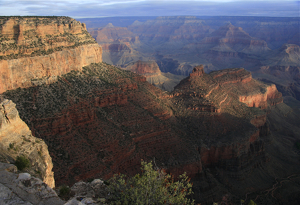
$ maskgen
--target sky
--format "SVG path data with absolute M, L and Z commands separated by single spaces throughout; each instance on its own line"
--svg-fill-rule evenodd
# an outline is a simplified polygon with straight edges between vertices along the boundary
M 177 16 L 181 15 L 204 16 L 259 16 L 282 17 L 300 17 L 300 1 L 290 0 L 184 0 L 105 0 L 101 1 L 97 0 L 49 0 L 45 1 L 37 0 L 0 0 L 0 16 L 10 16 L 14 15 L 27 16 L 69 16 L 75 18 L 111 17 L 114 16 Z

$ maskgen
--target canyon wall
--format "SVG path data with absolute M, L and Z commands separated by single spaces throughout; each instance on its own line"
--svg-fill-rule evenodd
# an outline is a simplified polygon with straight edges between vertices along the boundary
M 4 99 L 0 104 L 0 137 L 1 161 L 14 162 L 18 156 L 24 156 L 30 160 L 30 168 L 26 171 L 30 172 L 34 176 L 41 178 L 49 187 L 53 188 L 55 185 L 54 179 L 54 175 L 52 170 L 53 166 L 51 158 L 48 151 L 48 147 L 42 139 L 34 137 L 25 122 L 20 119 L 19 115 L 14 103 L 10 100 Z
M 147 82 L 144 77 L 139 76 L 131 72 L 120 70 L 112 66 L 101 63 L 84 67 L 82 72 L 78 71 L 63 75 L 54 83 L 23 89 L 12 90 L 5 93 L 10 99 L 17 100 L 22 117 L 30 127 L 34 135 L 43 138 L 49 146 L 49 151 L 54 163 L 55 180 L 57 184 L 72 184 L 78 181 L 98 177 L 109 179 L 113 174 L 121 172 L 130 175 L 136 174 L 140 169 L 141 159 L 148 160 L 155 160 L 158 166 L 169 169 L 175 174 L 180 174 L 186 171 L 191 177 L 201 171 L 201 165 L 196 149 L 189 149 L 189 144 L 172 127 L 171 123 L 174 119 L 172 112 L 168 104 L 167 95 Z M 20 99 L 29 99 L 25 101 Z
M 0 94 L 6 90 L 15 89 L 19 87 L 27 87 L 35 85 L 41 81 L 49 83 L 55 81 L 56 77 L 74 70 L 81 70 L 83 66 L 95 63 L 102 62 L 102 49 L 96 43 L 86 30 L 85 25 L 70 18 L 66 17 L 0 17 L 0 34 L 1 38 L 0 51 L 0 64 L 1 68 L 0 75 L 0 83 L 1 81 Z

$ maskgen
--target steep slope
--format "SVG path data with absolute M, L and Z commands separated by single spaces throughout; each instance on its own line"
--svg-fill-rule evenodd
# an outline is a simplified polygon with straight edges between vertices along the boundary
M 0 74 L 1 76 L 0 81 L 1 85 L 0 89 L 0 93 L 4 92 L 5 90 L 31 86 L 35 84 L 34 80 L 43 78 L 47 82 L 55 81 L 56 77 L 72 70 L 81 70 L 83 66 L 93 63 L 97 63 L 102 61 L 101 49 L 96 43 L 86 30 L 85 24 L 82 24 L 69 17 L 0 17 L 0 65 L 1 69 Z
M 195 195 L 196 200 L 206 204 L 214 202 L 239 204 L 241 199 L 245 200 L 247 205 L 250 199 L 254 200 L 258 199 L 263 204 L 275 204 L 286 203 L 288 198 L 282 197 L 282 193 L 289 195 L 299 191 L 299 186 L 294 184 L 300 181 L 298 170 L 300 165 L 297 161 L 299 157 L 294 146 L 295 141 L 300 139 L 299 133 L 297 135 L 299 117 L 291 108 L 282 103 L 282 97 L 274 85 L 267 85 L 252 78 L 250 73 L 242 69 L 229 69 L 205 74 L 202 67 L 196 67 L 189 77 L 183 80 L 174 90 L 172 99 L 174 114 L 178 120 L 178 125 L 197 148 L 200 155 L 203 169 L 194 179 Z M 296 176 L 289 182 L 294 190 L 287 193 L 277 183 L 289 176 Z M 294 194 L 290 202 L 297 205 L 297 200 Z M 275 133 L 280 126 L 281 136 Z M 268 112 L 254 107 L 267 108 Z M 292 129 L 290 134 L 287 134 L 287 129 Z M 272 187 L 274 187 L 274 192 L 268 192 Z
M 16 100 L 22 117 L 29 125 L 35 135 L 44 139 L 48 143 L 50 155 L 53 159 L 56 184 L 72 184 L 79 180 L 97 177 L 109 178 L 115 173 L 121 172 L 129 174 L 136 173 L 139 169 L 140 159 L 154 160 L 160 165 L 171 169 L 173 174 L 180 173 L 184 170 L 193 175 L 202 169 L 195 149 L 190 149 L 189 142 L 184 140 L 175 130 L 171 123 L 174 117 L 167 101 L 163 100 L 167 96 L 160 90 L 145 82 L 145 78 L 127 71 L 123 71 L 105 64 L 94 64 L 84 68 L 82 72 L 74 71 L 59 78 L 56 83 L 6 92 L 5 95 L 11 99 Z

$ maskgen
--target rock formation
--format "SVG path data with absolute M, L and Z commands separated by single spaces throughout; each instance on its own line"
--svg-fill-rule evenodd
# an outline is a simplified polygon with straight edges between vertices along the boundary
M 27 173 L 17 173 L 17 167 L 13 165 L 4 163 L 0 163 L 0 192 L 1 190 L 0 200 L 2 204 L 15 204 L 38 205 L 42 204 L 45 205 L 61 205 L 65 202 L 59 198 L 54 190 L 53 190 L 46 184 L 39 179 L 34 177 Z
M 123 67 L 127 64 L 131 62 L 135 62 L 141 58 L 141 56 L 137 50 L 136 52 L 136 47 L 140 45 L 139 37 L 131 32 L 125 27 L 114 27 L 111 23 L 102 28 L 89 28 L 88 30 L 91 34 L 96 40 L 99 45 L 103 48 L 103 60 L 107 63 L 114 64 L 114 65 Z
M 300 98 L 300 49 L 298 45 L 292 44 L 284 44 L 280 49 L 272 58 L 263 62 L 263 66 L 260 67 L 254 74 L 255 77 L 266 82 L 272 83 L 276 84 L 277 87 L 281 93 L 285 96 L 291 96 L 299 100 Z
M 1 161 L 4 161 L 13 163 L 18 156 L 24 156 L 30 160 L 30 168 L 26 171 L 29 171 L 33 176 L 40 177 L 48 186 L 52 188 L 55 186 L 54 177 L 52 169 L 53 167 L 52 160 L 50 156 L 48 151 L 48 147 L 42 139 L 34 137 L 25 122 L 20 119 L 19 115 L 14 103 L 10 100 L 4 99 L 0 104 L 0 145 L 1 153 L 0 151 Z
M 73 19 L 66 17 L 10 17 L 0 17 L 0 31 L 1 40 L 0 65 L 1 69 L 0 74 L 1 76 L 0 81 L 1 85 L 0 90 L 0 94 L 6 90 L 15 89 L 19 87 L 28 87 L 35 84 L 34 80 L 42 79 L 46 82 L 50 82 L 55 81 L 56 77 L 71 71 L 72 70 L 81 70 L 83 66 L 89 65 L 91 63 L 97 63 L 102 61 L 102 50 L 96 43 L 86 30 L 85 25 L 78 22 Z
M 160 89 L 156 88 L 145 82 L 145 78 L 127 71 L 123 71 L 105 64 L 96 64 L 84 68 L 82 72 L 74 72 L 61 76 L 57 82 L 47 85 L 6 92 L 5 95 L 15 100 L 18 95 L 18 109 L 25 115 L 21 115 L 29 125 L 35 136 L 41 137 L 47 142 L 54 164 L 55 179 L 57 184 L 67 183 L 72 184 L 79 180 L 97 177 L 109 178 L 115 173 L 124 172 L 130 175 L 139 170 L 140 159 L 153 159 L 167 167 L 172 167 L 173 173 L 180 173 L 184 169 L 192 175 L 201 169 L 195 149 L 188 150 L 188 145 L 169 124 L 173 117 L 172 112 L 167 103 L 160 99 L 166 99 L 168 95 L 164 94 Z M 24 99 L 30 99 L 30 105 L 25 105 Z M 175 156 L 181 156 L 177 160 Z
M 164 73 L 160 71 L 159 67 L 155 61 L 137 61 L 137 62 L 129 64 L 125 69 L 141 75 L 145 77 L 148 82 L 162 89 L 163 90 L 172 91 L 177 84 L 185 77 L 183 76 L 176 75 L 169 73 Z
M 147 19 L 140 17 L 135 17 L 137 21 L 129 25 L 128 19 L 120 18 L 107 18 L 82 20 L 88 23 L 94 22 L 89 29 L 94 38 L 99 38 L 102 42 L 97 41 L 106 48 L 103 57 L 105 62 L 121 67 L 125 67 L 129 64 L 140 60 L 144 61 L 155 60 L 159 66 L 161 71 L 176 74 L 188 76 L 189 74 L 196 65 L 203 64 L 206 71 L 218 70 L 233 67 L 243 67 L 248 70 L 253 71 L 257 70 L 260 66 L 265 65 L 263 62 L 267 60 L 276 60 L 275 56 L 278 49 L 285 44 L 295 44 L 299 46 L 299 18 L 279 18 L 257 17 L 214 17 L 206 18 L 188 16 L 184 17 L 178 17 L 158 17 L 154 19 Z M 97 28 L 96 23 L 105 25 L 110 22 L 118 25 L 118 27 L 109 26 Z M 131 17 L 132 22 L 135 20 Z
M 275 85 L 267 85 L 253 79 L 251 73 L 242 68 L 228 69 L 212 72 L 209 74 L 204 74 L 203 66 L 195 67 L 189 78 L 182 81 L 179 85 L 175 87 L 174 96 L 191 96 L 188 101 L 185 98 L 185 104 L 188 109 L 203 111 L 221 112 L 223 106 L 224 107 L 231 106 L 231 102 L 233 99 L 245 103 L 249 107 L 259 107 L 264 109 L 267 108 L 268 104 L 276 104 L 282 102 L 282 96 L 277 90 Z

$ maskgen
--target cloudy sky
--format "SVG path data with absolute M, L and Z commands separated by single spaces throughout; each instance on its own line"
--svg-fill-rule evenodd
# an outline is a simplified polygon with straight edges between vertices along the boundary
M 51 16 L 55 15 L 64 16 L 70 16 L 74 18 L 94 17 L 115 16 L 164 16 L 185 15 L 208 16 L 258 16 L 299 17 L 300 7 L 300 0 L 290 0 L 185 0 L 187 1 L 179 0 L 105 0 L 101 1 L 97 0 L 49 0 L 45 1 L 37 0 L 0 0 L 0 16 L 15 15 L 46 15 Z

